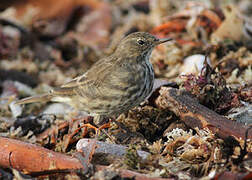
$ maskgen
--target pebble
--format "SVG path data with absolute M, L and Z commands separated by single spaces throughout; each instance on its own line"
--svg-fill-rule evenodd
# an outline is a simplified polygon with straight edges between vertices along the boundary
M 96 141 L 96 146 L 95 153 L 100 153 L 109 154 L 121 157 L 125 155 L 127 147 L 122 145 L 115 144 L 111 144 L 104 142 L 100 141 Z M 85 147 L 86 149 L 91 142 L 96 140 L 92 139 L 84 138 L 79 140 L 76 146 L 76 148 L 78 151 L 82 151 L 85 152 Z M 139 150 L 137 150 L 139 156 L 144 160 L 146 160 L 150 154 L 147 152 Z

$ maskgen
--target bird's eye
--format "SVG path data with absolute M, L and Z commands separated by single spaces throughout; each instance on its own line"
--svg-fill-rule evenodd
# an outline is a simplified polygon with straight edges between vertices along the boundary
M 146 43 L 142 40 L 138 40 L 138 42 L 137 40 L 138 44 L 142 45 Z

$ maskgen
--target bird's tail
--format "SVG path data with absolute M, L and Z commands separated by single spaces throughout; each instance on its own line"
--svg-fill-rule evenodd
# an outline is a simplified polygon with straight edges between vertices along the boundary
M 20 100 L 15 103 L 16 104 L 25 104 L 37 102 L 45 102 L 50 101 L 53 97 L 53 95 L 48 93 L 49 94 L 45 94 L 34 96 L 28 97 Z

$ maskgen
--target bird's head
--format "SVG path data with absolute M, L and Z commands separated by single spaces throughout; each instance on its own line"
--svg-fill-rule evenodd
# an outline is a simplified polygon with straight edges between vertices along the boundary
M 144 54 L 149 52 L 150 53 L 154 47 L 162 43 L 172 40 L 171 38 L 159 39 L 152 35 L 146 32 L 136 32 L 129 35 L 122 39 L 118 46 L 116 50 L 117 53 L 122 54 L 135 55 L 139 55 Z

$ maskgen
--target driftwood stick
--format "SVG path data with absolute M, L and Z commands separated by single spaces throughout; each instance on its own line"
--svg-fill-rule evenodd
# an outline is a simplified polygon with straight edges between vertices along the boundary
M 36 145 L 27 143 L 21 141 L 8 138 L 0 137 L 0 167 L 9 168 L 14 168 L 25 173 L 36 177 L 59 173 L 65 173 L 78 172 L 74 170 L 80 170 L 84 167 L 81 163 L 77 158 L 58 153 Z M 148 177 L 147 175 L 124 169 L 118 169 L 118 174 L 123 178 L 133 178 L 133 177 L 137 180 L 144 180 L 142 179 L 151 180 L 160 180 L 163 178 L 153 177 Z M 95 169 L 99 171 L 100 170 L 108 169 L 108 166 L 95 165 Z M 172 178 L 168 178 L 165 180 L 175 180 Z
M 198 127 L 201 128 L 206 128 L 210 129 L 214 133 L 215 133 L 222 138 L 227 138 L 225 137 L 231 136 L 235 137 L 238 141 L 240 139 L 245 141 L 245 134 L 248 127 L 240 123 L 235 122 L 228 119 L 218 114 L 213 111 L 202 105 L 187 92 L 172 88 L 162 87 L 159 92 L 160 92 L 160 96 L 157 98 L 155 102 L 158 107 L 164 109 L 168 109 L 174 112 L 178 116 L 180 117 L 183 122 L 192 128 Z M 252 139 L 252 131 L 249 131 L 248 135 L 248 139 Z
M 39 146 L 8 138 L 0 137 L 0 167 L 13 168 L 24 172 L 29 174 L 30 173 L 52 170 L 78 169 L 84 168 L 78 159 L 59 153 L 55 152 Z

